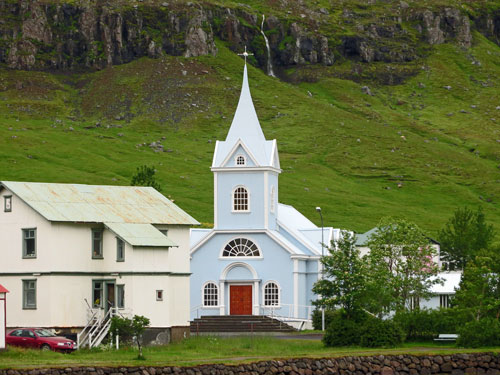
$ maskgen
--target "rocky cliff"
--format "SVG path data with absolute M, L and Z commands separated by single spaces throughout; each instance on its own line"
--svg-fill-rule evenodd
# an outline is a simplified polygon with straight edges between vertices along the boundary
M 156 58 L 163 54 L 188 57 L 217 54 L 216 39 L 224 41 L 235 51 L 240 51 L 247 45 L 260 67 L 266 67 L 267 51 L 260 27 L 268 37 L 273 66 L 282 67 L 309 64 L 332 65 L 336 59 L 346 59 L 369 63 L 374 61 L 393 62 L 409 62 L 425 56 L 433 45 L 452 41 L 467 49 L 473 42 L 473 31 L 477 30 L 498 44 L 500 40 L 500 10 L 487 8 L 471 11 L 446 7 L 428 9 L 402 2 L 384 2 L 383 15 L 359 6 L 351 7 L 343 3 L 341 8 L 315 10 L 301 1 L 294 3 L 282 1 L 274 14 L 267 14 L 262 26 L 262 14 L 248 6 L 224 7 L 210 3 L 178 2 L 136 2 L 114 3 L 110 1 L 4 1 L 0 2 L 0 61 L 15 69 L 40 70 L 92 68 L 100 69 L 110 65 L 126 63 L 143 56 Z

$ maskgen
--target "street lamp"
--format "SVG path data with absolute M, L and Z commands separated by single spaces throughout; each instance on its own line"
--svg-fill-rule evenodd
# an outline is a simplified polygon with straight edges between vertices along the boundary
M 321 221 L 321 253 L 322 259 L 324 256 L 324 227 L 322 213 L 321 207 L 317 206 L 319 207 L 316 207 L 316 211 L 319 213 Z M 322 308 L 322 331 L 325 331 L 325 310 L 323 305 Z M 324 268 L 325 267 L 321 266 L 321 279 L 325 278 L 324 277 Z

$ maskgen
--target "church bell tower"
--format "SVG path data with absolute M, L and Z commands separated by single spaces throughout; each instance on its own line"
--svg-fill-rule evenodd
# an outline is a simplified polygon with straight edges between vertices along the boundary
M 245 62 L 242 87 L 238 104 L 230 129 L 225 140 L 216 142 L 213 161 L 211 169 L 214 174 L 214 229 L 219 230 L 243 229 L 256 230 L 269 229 L 273 230 L 277 229 L 278 192 L 278 177 L 281 172 L 276 140 L 266 140 L 261 128 L 253 103 L 249 89 L 247 67 Z M 244 52 L 245 61 L 248 54 Z

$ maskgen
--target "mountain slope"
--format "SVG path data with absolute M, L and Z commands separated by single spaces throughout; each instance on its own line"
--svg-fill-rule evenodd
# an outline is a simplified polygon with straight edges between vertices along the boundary
M 317 223 L 314 206 L 322 206 L 326 224 L 363 231 L 375 226 L 381 215 L 409 216 L 433 235 L 459 205 L 483 206 L 487 215 L 497 226 L 500 222 L 499 142 L 498 77 L 500 66 L 500 48 L 480 35 L 475 35 L 476 44 L 469 52 L 451 44 L 438 46 L 419 74 L 398 86 L 371 86 L 372 96 L 365 94 L 359 84 L 334 77 L 335 67 L 325 68 L 324 79 L 314 83 L 289 84 L 267 76 L 260 70 L 250 67 L 249 74 L 253 98 L 266 138 L 277 138 L 283 172 L 280 178 L 280 201 L 293 205 Z M 224 139 L 237 103 L 243 61 L 219 42 L 217 57 L 144 59 L 90 73 L 55 73 L 0 70 L 0 112 L 4 114 L 0 131 L 0 179 L 108 184 L 128 184 L 138 165 L 155 165 L 165 193 L 201 222 L 212 222 L 212 178 L 209 168 L 216 139 Z M 150 144 L 159 140 L 165 152 L 157 152 Z M 470 62 L 481 61 L 480 66 Z
M 279 201 L 293 205 L 318 224 L 315 206 L 322 206 L 325 224 L 362 232 L 376 225 L 381 216 L 406 216 L 434 235 L 458 206 L 482 206 L 488 218 L 500 229 L 500 7 L 495 1 L 461 2 L 376 1 L 369 3 L 354 1 L 283 1 L 234 3 L 230 1 L 199 2 L 121 1 L 96 2 L 47 0 L 43 2 L 0 0 L 0 180 L 16 180 L 102 184 L 128 184 L 138 165 L 155 165 L 164 193 L 201 222 L 211 223 L 213 212 L 212 176 L 209 170 L 216 140 L 225 138 L 237 104 L 244 61 L 237 54 L 246 46 L 255 54 L 249 58 L 249 76 L 252 95 L 266 138 L 277 138 L 282 168 Z M 266 76 L 267 50 L 261 27 L 269 40 L 271 61 L 280 79 Z

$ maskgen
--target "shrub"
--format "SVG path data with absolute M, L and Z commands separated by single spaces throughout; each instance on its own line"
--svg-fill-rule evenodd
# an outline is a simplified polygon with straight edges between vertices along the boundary
M 322 316 L 321 309 L 318 308 L 313 311 L 312 316 L 312 320 L 313 328 L 316 330 L 321 330 L 322 328 Z M 327 309 L 325 311 L 325 327 L 328 327 L 329 324 L 333 319 L 335 315 L 335 310 L 331 310 Z
M 359 342 L 362 347 L 393 347 L 402 343 L 404 339 L 404 333 L 397 323 L 390 320 L 384 320 L 376 318 L 370 318 L 365 321 Z
M 457 341 L 458 346 L 474 348 L 488 346 L 496 346 L 500 345 L 500 323 L 498 320 L 490 318 L 485 318 L 477 321 L 475 320 L 468 323 L 458 330 L 459 337 Z
M 398 312 L 393 319 L 403 330 L 407 340 L 413 341 L 420 340 L 429 340 L 436 337 L 440 334 L 447 333 L 456 333 L 461 326 L 466 323 L 466 318 L 462 312 L 456 309 L 437 309 L 433 310 L 421 309 L 423 310 L 413 311 Z
M 333 347 L 359 345 L 359 339 L 362 325 L 352 319 L 347 319 L 340 314 L 336 314 L 328 326 L 328 327 L 323 338 L 323 343 L 327 346 Z
M 323 343 L 327 346 L 335 347 L 338 346 L 346 346 L 359 345 L 361 335 L 365 322 L 371 317 L 366 313 L 359 310 L 351 313 L 349 318 L 343 308 L 335 311 L 331 311 L 329 318 L 330 320 L 323 338 Z

